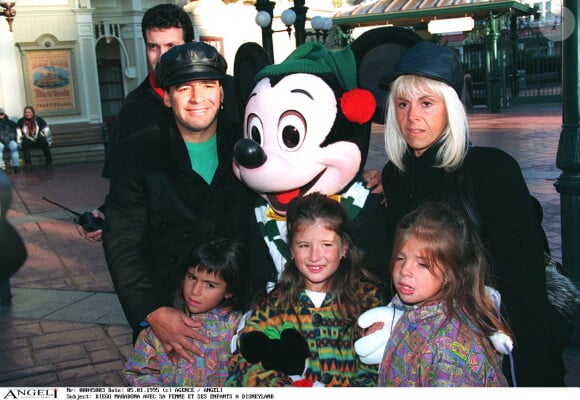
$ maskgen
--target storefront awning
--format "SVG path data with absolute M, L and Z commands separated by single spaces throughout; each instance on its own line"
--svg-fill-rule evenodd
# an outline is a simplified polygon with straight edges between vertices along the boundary
M 496 14 L 504 14 L 510 12 L 520 15 L 535 14 L 535 9 L 517 0 L 378 0 L 374 2 L 365 2 L 349 9 L 339 11 L 332 17 L 334 25 L 355 27 L 360 26 L 393 24 L 399 26 L 412 26 L 424 23 L 438 18 L 472 17 L 477 20 L 489 17 L 491 13 Z

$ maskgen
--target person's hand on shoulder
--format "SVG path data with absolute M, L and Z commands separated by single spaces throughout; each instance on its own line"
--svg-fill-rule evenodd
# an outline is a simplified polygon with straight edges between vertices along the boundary
M 363 171 L 362 176 L 365 183 L 367 189 L 371 190 L 371 193 L 379 194 L 383 194 L 383 189 L 381 179 L 381 172 L 377 170 L 373 169 L 368 169 Z
M 84 239 L 87 239 L 93 241 L 100 241 L 102 240 L 102 236 L 103 230 L 101 229 L 91 232 L 89 232 L 84 229 L 82 229 L 82 233 L 81 234 Z M 105 219 L 105 216 L 103 212 L 98 209 L 96 209 L 91 212 L 92 214 L 95 218 L 99 218 L 103 220 Z
M 181 357 L 190 363 L 195 363 L 192 353 L 203 358 L 203 354 L 198 346 L 193 343 L 191 339 L 204 343 L 208 343 L 208 339 L 197 331 L 201 326 L 201 323 L 193 320 L 182 312 L 170 307 L 160 307 L 147 316 L 146 321 L 151 327 L 159 340 L 161 341 L 166 352 L 171 358 L 173 362 L 177 362 L 178 358 Z

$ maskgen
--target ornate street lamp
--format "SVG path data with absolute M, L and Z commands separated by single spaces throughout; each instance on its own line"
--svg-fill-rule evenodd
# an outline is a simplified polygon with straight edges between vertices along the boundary
M 308 36 L 310 35 L 315 36 L 317 41 L 320 41 L 321 37 L 323 42 L 326 40 L 328 33 L 332 28 L 333 23 L 331 18 L 319 16 L 314 16 L 311 20 L 311 25 L 315 32 L 307 32 L 304 34 Z
M 273 62 L 273 48 L 272 33 L 286 31 L 290 37 L 292 30 L 292 26 L 294 26 L 296 43 L 297 47 L 304 43 L 307 36 L 315 36 L 317 40 L 326 40 L 329 31 L 332 27 L 332 19 L 326 17 L 316 16 L 312 17 L 311 22 L 314 32 L 306 32 L 305 27 L 307 9 L 309 8 L 304 6 L 304 0 L 294 0 L 294 6 L 282 12 L 280 17 L 282 21 L 286 26 L 286 30 L 278 31 L 272 30 L 273 9 L 276 3 L 266 0 L 256 0 L 255 7 L 258 12 L 254 21 L 262 28 L 262 46 Z
M 282 22 L 286 25 L 286 29 L 278 31 L 271 29 L 272 23 L 272 19 L 270 15 L 267 11 L 259 11 L 256 16 L 255 21 L 261 28 L 266 30 L 270 30 L 270 33 L 281 32 L 287 32 L 289 37 L 291 36 L 292 26 L 296 19 L 296 15 L 293 10 L 288 9 L 281 13 L 281 17 Z
M 282 30 L 272 30 L 273 4 L 272 2 L 272 9 L 269 9 L 269 5 L 265 4 L 261 5 L 259 9 L 257 1 L 255 7 L 259 10 L 254 21 L 262 28 L 262 46 L 272 61 L 274 60 L 272 34 L 278 32 L 287 32 L 289 38 L 291 37 L 292 27 L 296 20 L 296 14 L 292 9 L 288 9 L 282 12 L 280 17 L 282 21 L 286 26 L 286 29 Z
M 12 27 L 13 21 L 16 15 L 16 10 L 14 9 L 15 3 L 16 5 L 16 0 L 12 0 L 14 1 L 4 2 L 5 1 L 0 2 L 0 9 L 2 14 L 6 19 L 8 23 L 10 33 L 11 31 L 12 33 L 13 29 Z
M 267 0 L 256 0 L 255 7 L 258 12 L 256 16 L 255 21 L 262 29 L 262 46 L 272 61 L 272 63 L 274 59 L 273 54 L 272 27 L 273 11 L 275 4 L 274 2 Z
M 559 142 L 556 160 L 556 166 L 563 171 L 555 183 L 556 190 L 560 193 L 562 257 L 562 262 L 565 272 L 580 289 L 580 249 L 578 245 L 580 239 L 580 95 L 578 90 L 579 84 L 579 64 L 578 60 L 580 37 L 580 8 L 578 0 L 564 0 L 564 10 L 568 10 L 570 16 L 563 22 L 568 24 L 571 34 L 562 41 L 562 129 Z M 575 325 L 576 332 L 580 332 L 580 320 L 577 315 Z M 575 347 L 580 343 L 580 336 L 575 335 L 575 339 L 571 339 Z

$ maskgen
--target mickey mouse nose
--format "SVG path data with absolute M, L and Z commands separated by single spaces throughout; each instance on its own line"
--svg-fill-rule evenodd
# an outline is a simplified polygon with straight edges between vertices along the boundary
M 239 140 L 234 146 L 234 159 L 237 164 L 243 167 L 250 169 L 256 168 L 262 166 L 266 161 L 267 157 L 261 146 L 252 140 L 245 138 Z

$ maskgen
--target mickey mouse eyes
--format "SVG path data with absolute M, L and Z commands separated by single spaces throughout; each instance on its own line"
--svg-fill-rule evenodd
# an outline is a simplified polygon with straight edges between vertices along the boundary
M 263 128 L 261 120 L 254 114 L 249 114 L 247 122 L 247 130 L 246 130 L 248 138 L 260 145 L 262 145 L 263 132 Z
M 286 126 L 283 128 L 282 135 L 282 140 L 285 146 L 289 148 L 293 148 L 295 147 L 299 144 L 300 140 L 300 134 L 297 129 L 293 126 Z
M 304 141 L 306 134 L 306 122 L 303 116 L 296 111 L 291 110 L 282 114 L 278 124 L 278 144 L 283 150 L 294 151 L 298 149 Z M 247 137 L 260 145 L 264 146 L 264 130 L 261 119 L 255 114 L 250 114 L 247 119 L 246 132 Z
M 281 115 L 279 122 L 279 143 L 280 147 L 286 150 L 297 150 L 304 141 L 306 134 L 306 122 L 303 116 L 296 111 L 288 111 Z

